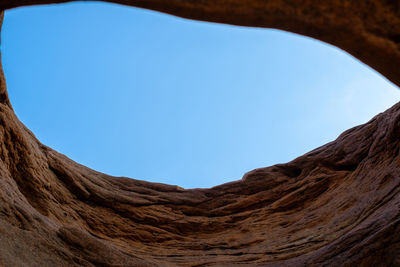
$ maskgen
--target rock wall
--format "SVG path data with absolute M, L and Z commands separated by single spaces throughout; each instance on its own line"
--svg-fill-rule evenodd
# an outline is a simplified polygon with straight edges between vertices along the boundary
M 35 137 L 17 118 L 8 99 L 4 75 L 0 75 L 0 266 L 230 266 L 237 265 L 272 266 L 400 266 L 400 103 L 366 123 L 344 132 L 338 139 L 285 164 L 250 171 L 240 180 L 208 189 L 185 190 L 179 187 L 105 175 L 78 164 L 40 143 Z M 226 0 L 216 1 L 162 0 L 134 1 L 122 0 L 116 2 L 158 10 L 189 18 L 249 26 L 270 27 L 296 32 L 328 42 L 344 49 L 380 72 L 396 84 L 400 86 L 399 50 L 400 34 L 399 1 L 338 0 L 321 2 L 316 0 Z M 47 0 L 0 0 L 0 8 L 5 9 L 23 5 L 62 2 Z

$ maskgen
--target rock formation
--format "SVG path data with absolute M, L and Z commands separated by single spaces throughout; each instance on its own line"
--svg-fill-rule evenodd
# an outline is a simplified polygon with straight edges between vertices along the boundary
M 226 266 L 241 265 L 266 266 L 400 266 L 400 103 L 365 124 L 346 131 L 336 140 L 310 152 L 288 163 L 250 171 L 240 180 L 208 189 L 185 190 L 179 187 L 105 175 L 78 164 L 40 143 L 35 137 L 17 118 L 8 99 L 4 75 L 0 75 L 0 266 Z M 319 39 L 342 48 L 377 70 L 394 83 L 400 86 L 400 2 L 393 0 L 337 0 L 329 1 L 307 0 L 204 0 L 200 1 L 180 0 L 118 0 L 114 2 L 153 9 L 189 18 L 248 26 L 271 27 L 291 31 Z M 23 5 L 62 2 L 55 0 L 0 0 L 0 9 L 5 9 Z

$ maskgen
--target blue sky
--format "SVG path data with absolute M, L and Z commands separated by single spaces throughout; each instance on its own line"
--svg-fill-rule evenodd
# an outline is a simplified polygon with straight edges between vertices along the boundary
M 209 187 L 241 178 L 244 173 L 255 168 L 286 162 L 334 139 L 344 130 L 367 121 L 400 100 L 400 91 L 374 71 L 336 48 L 312 39 L 276 30 L 248 28 L 192 21 L 141 9 L 97 2 L 89 2 L 48 6 L 26 7 L 7 11 L 3 27 L 1 51 L 11 101 L 18 116 L 34 133 L 40 141 L 78 162 L 96 170 L 113 175 L 179 185 L 186 188 Z

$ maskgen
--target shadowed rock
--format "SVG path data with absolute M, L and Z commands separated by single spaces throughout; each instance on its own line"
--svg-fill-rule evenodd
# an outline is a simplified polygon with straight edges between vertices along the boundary
M 185 190 L 179 187 L 105 175 L 78 164 L 40 143 L 35 137 L 16 117 L 8 99 L 4 75 L 0 75 L 0 266 L 174 266 L 241 265 L 266 266 L 400 266 L 400 103 L 365 124 L 346 131 L 336 140 L 310 152 L 288 163 L 250 171 L 240 180 L 208 189 Z M 185 17 L 241 25 L 279 28 L 317 38 L 344 49 L 380 72 L 400 86 L 400 32 L 399 5 L 397 1 L 318 1 L 240 0 L 202 1 L 174 0 L 122 1 L 116 2 L 154 9 Z M 0 7 L 4 9 L 22 5 L 61 2 L 43 0 L 1 1 Z

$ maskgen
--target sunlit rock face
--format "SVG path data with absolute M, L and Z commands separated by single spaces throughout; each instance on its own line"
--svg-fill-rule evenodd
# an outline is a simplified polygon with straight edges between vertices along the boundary
M 400 266 L 400 103 L 365 124 L 346 131 L 336 140 L 286 164 L 249 171 L 242 180 L 207 189 L 184 190 L 178 187 L 110 176 L 91 170 L 74 162 L 40 143 L 35 137 L 16 117 L 8 99 L 4 77 L 0 76 L 0 266 L 205 266 L 209 265 L 296 266 Z M 400 34 L 399 5 L 397 1 L 324 1 L 233 0 L 213 1 L 165 0 L 137 1 L 122 0 L 118 2 L 167 12 L 184 17 L 250 26 L 273 27 L 308 35 L 341 47 L 380 72 L 395 84 L 400 85 L 400 59 L 399 48 Z M 0 0 L 0 6 L 4 9 L 21 5 L 60 2 L 48 0 L 28 0 L 20 1 Z

